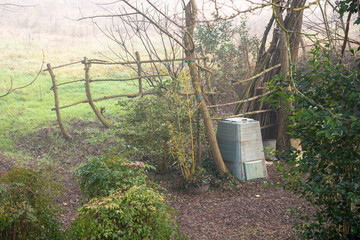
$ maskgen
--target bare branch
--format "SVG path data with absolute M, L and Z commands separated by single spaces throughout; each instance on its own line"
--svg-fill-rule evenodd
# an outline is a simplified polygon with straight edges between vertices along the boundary
M 79 21 L 88 19 L 103 18 L 109 18 L 120 17 L 132 15 L 136 15 L 138 13 L 126 13 L 122 14 L 115 14 L 103 15 L 99 15 L 84 17 L 82 17 L 76 20 Z
M 44 51 L 43 50 L 43 55 L 42 62 L 41 66 L 35 77 L 27 84 L 19 87 L 13 88 L 13 80 L 10 76 L 11 80 L 11 84 L 9 88 L 5 94 L 1 95 L 0 94 L 0 98 L 4 97 L 12 93 L 17 90 L 23 89 L 32 85 L 37 79 L 41 73 L 44 65 L 44 61 L 45 57 L 44 55 Z
M 173 39 L 182 47 L 185 49 L 185 47 L 181 41 L 181 40 L 178 39 L 174 37 L 175 36 L 163 28 L 152 19 L 148 16 L 142 11 L 131 4 L 127 1 L 122 1 L 135 11 L 142 15 L 145 18 L 152 24 L 169 37 Z
M 343 44 L 341 52 L 342 59 L 343 58 L 345 51 L 346 45 L 348 41 L 348 37 L 350 26 L 350 21 L 352 13 L 350 12 L 349 12 L 346 24 L 345 35 Z

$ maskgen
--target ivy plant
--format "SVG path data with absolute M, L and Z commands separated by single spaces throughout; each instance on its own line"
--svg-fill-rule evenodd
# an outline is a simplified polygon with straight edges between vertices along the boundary
M 311 52 L 311 59 L 308 63 L 307 68 L 298 71 L 286 81 L 273 81 L 268 87 L 282 89 L 273 96 L 272 101 L 284 99 L 292 102 L 292 108 L 288 109 L 289 117 L 288 133 L 294 138 L 301 140 L 301 151 L 297 149 L 286 150 L 280 153 L 278 164 L 280 172 L 284 179 L 284 187 L 293 191 L 308 201 L 314 206 L 315 212 L 314 216 L 304 216 L 302 222 L 294 223 L 303 239 L 360 239 L 360 233 L 360 99 L 359 60 L 354 56 L 351 62 L 344 64 L 331 54 L 331 49 L 316 46 Z M 285 90 L 290 83 L 292 90 L 287 92 Z

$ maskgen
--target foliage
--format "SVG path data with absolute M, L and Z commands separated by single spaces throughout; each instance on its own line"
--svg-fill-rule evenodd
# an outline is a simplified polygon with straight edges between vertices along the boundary
M 193 178 L 196 168 L 195 170 L 196 165 L 193 148 L 192 143 L 192 139 L 188 137 L 185 133 L 179 132 L 175 132 L 171 124 L 169 127 L 170 133 L 172 136 L 168 144 L 169 146 L 169 151 L 173 158 L 176 159 L 181 171 L 182 175 L 183 176 L 185 181 L 188 181 Z
M 135 100 L 121 103 L 128 113 L 125 118 L 120 121 L 117 125 L 119 134 L 123 137 L 128 145 L 138 148 L 145 158 L 155 159 L 159 160 L 155 163 L 160 169 L 160 171 L 166 171 L 169 166 L 174 162 L 169 151 L 169 147 L 168 144 L 172 137 L 170 130 L 170 126 L 172 126 L 174 132 L 190 133 L 190 127 L 188 114 L 187 103 L 176 94 L 171 91 L 165 91 L 156 96 L 149 96 L 135 99 Z
M 59 185 L 54 182 L 44 171 L 36 171 L 28 169 L 13 168 L 11 171 L 0 171 L 0 238 L 5 240 L 10 239 L 62 239 L 59 228 L 61 224 L 58 218 L 60 208 L 56 201 L 61 189 Z
M 115 190 L 120 188 L 122 189 L 126 189 L 136 185 L 142 185 L 148 183 L 146 173 L 148 169 L 151 169 L 151 166 L 140 162 L 131 162 L 123 157 L 115 155 L 104 155 L 89 160 L 88 163 L 76 170 L 74 174 L 80 176 L 80 186 L 83 192 L 87 194 L 89 198 L 107 196 Z
M 337 2 L 338 10 L 340 14 L 341 18 L 343 16 L 345 12 L 352 13 L 358 13 L 359 11 L 359 4 L 358 0 L 343 0 Z M 360 16 L 358 16 L 354 23 L 355 24 L 360 24 Z
M 234 35 L 234 31 L 232 28 L 232 22 L 230 21 L 222 20 L 217 22 L 211 26 L 203 25 L 198 25 L 196 29 L 195 36 L 196 41 L 198 45 L 203 44 L 205 53 L 210 54 L 215 54 L 221 51 L 227 51 L 224 49 L 235 48 L 231 41 Z
M 186 187 L 199 187 L 205 185 L 207 185 L 211 183 L 212 177 L 204 168 L 198 167 L 194 173 L 191 178 L 186 181 L 185 184 Z
M 225 55 L 235 51 L 237 56 L 241 57 L 242 50 L 245 48 L 256 58 L 259 41 L 257 37 L 253 37 L 249 35 L 249 31 L 246 25 L 246 21 L 244 20 L 240 22 L 240 24 L 234 27 L 232 21 L 228 20 L 220 20 L 211 25 L 198 25 L 196 29 L 195 36 L 195 40 L 198 46 L 203 45 L 206 54 L 210 54 L 214 57 L 213 61 L 216 60 L 221 60 Z M 199 52 L 200 47 L 196 48 Z
M 278 97 L 292 101 L 294 109 L 289 109 L 289 123 L 288 130 L 291 137 L 301 140 L 302 152 L 295 149 L 284 151 L 280 157 L 279 169 L 285 180 L 285 187 L 299 194 L 315 206 L 316 212 L 314 216 L 303 218 L 304 222 L 295 224 L 301 232 L 303 239 L 360 239 L 360 153 L 359 149 L 360 139 L 360 102 L 359 59 L 355 59 L 347 64 L 342 64 L 330 54 L 331 50 L 317 46 L 311 51 L 312 57 L 308 64 L 308 68 L 300 70 L 293 76 L 297 88 L 300 92 L 286 92 L 278 94 Z M 284 89 L 290 82 L 282 82 L 275 86 Z
M 111 193 L 108 197 L 94 198 L 87 204 L 80 209 L 80 214 L 76 220 L 72 223 L 71 227 L 68 231 L 68 236 L 72 239 L 180 239 L 178 232 L 178 228 L 174 220 L 175 211 L 168 206 L 163 195 L 152 189 L 144 185 L 140 186 L 134 186 L 126 191 L 119 189 Z
M 223 174 L 219 174 L 219 173 L 216 168 L 211 158 L 207 158 L 202 161 L 202 165 L 201 165 L 204 177 L 204 181 L 210 181 L 211 187 L 214 188 L 220 188 L 232 190 L 236 189 L 239 183 L 239 182 L 230 172 Z
M 231 84 L 236 81 L 246 78 L 251 74 L 252 68 L 252 60 L 256 60 L 260 42 L 257 36 L 250 36 L 245 19 L 235 26 L 231 20 L 220 20 L 211 25 L 198 25 L 195 34 L 195 41 L 198 46 L 203 45 L 206 54 L 211 54 L 210 58 L 215 67 L 216 70 L 213 75 L 213 79 L 222 79 L 214 81 L 213 86 L 220 92 L 227 93 L 228 96 L 238 96 Z

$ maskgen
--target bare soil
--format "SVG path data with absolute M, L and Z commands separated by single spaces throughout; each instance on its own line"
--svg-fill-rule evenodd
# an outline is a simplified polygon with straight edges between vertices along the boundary
M 288 212 L 290 208 L 299 208 L 306 213 L 311 213 L 312 209 L 305 202 L 290 192 L 283 190 L 279 183 L 280 181 L 271 161 L 267 164 L 268 178 L 255 180 L 244 183 L 238 183 L 234 190 L 228 187 L 214 188 L 203 194 L 190 194 L 178 188 L 178 172 L 161 176 L 153 176 L 158 183 L 165 188 L 164 192 L 168 197 L 171 204 L 178 212 L 177 220 L 181 230 L 188 238 L 197 240 L 206 239 L 257 239 L 292 239 L 295 232 L 292 228 L 292 222 L 298 218 Z M 73 174 L 74 170 L 88 159 L 88 157 L 100 155 L 110 151 L 118 145 L 117 140 L 111 137 L 98 141 L 89 141 L 99 134 L 104 134 L 108 131 L 95 122 L 82 122 L 72 121 L 71 125 L 73 138 L 69 143 L 62 139 L 55 124 L 26 136 L 17 137 L 16 148 L 27 156 L 26 158 L 5 156 L 0 153 L 0 170 L 8 170 L 13 166 L 36 168 L 44 164 L 51 167 L 55 177 L 63 187 L 62 197 L 57 201 L 64 207 L 61 217 L 64 229 L 68 228 L 77 215 L 77 210 L 85 201 L 81 193 L 76 179 Z M 93 134 L 83 134 L 84 130 L 97 129 Z

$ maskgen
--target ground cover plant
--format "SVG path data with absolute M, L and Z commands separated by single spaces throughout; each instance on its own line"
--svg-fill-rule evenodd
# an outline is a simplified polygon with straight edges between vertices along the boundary
M 71 225 L 67 232 L 69 239 L 86 239 L 90 238 L 99 239 L 176 239 L 180 238 L 179 231 L 175 218 L 176 214 L 175 210 L 170 207 L 164 195 L 158 192 L 156 185 L 147 179 L 146 170 L 152 167 L 141 162 L 132 162 L 120 156 L 105 155 L 91 160 L 74 173 L 80 177 L 80 185 L 83 191 L 91 198 L 90 201 L 79 209 L 80 213 Z
M 80 186 L 82 190 L 90 198 L 107 196 L 117 189 L 127 189 L 136 186 L 144 185 L 149 183 L 146 174 L 148 170 L 153 168 L 152 166 L 139 162 L 131 162 L 124 157 L 110 154 L 108 155 L 104 155 L 91 159 L 84 165 L 75 171 L 74 174 L 80 178 Z
M 68 231 L 69 239 L 163 239 L 180 239 L 177 224 L 174 220 L 175 212 L 168 204 L 162 194 L 151 188 L 144 185 L 136 186 L 136 185 L 126 190 L 120 188 L 114 191 L 108 196 L 104 197 L 94 198 L 88 203 L 80 208 L 80 213 L 77 219 L 72 224 Z
M 0 238 L 5 240 L 10 239 L 55 239 L 62 239 L 62 233 L 60 230 L 61 223 L 59 218 L 60 206 L 56 201 L 60 194 L 61 188 L 59 184 L 52 180 L 47 170 L 37 171 L 30 169 L 14 168 L 8 171 L 0 171 Z
M 284 151 L 280 158 L 279 168 L 285 180 L 285 188 L 295 192 L 315 206 L 316 212 L 313 216 L 304 216 L 303 220 L 296 223 L 296 227 L 300 230 L 301 239 L 358 239 L 360 235 L 360 211 L 359 207 L 360 201 L 360 153 L 359 149 L 360 137 L 360 117 L 359 110 L 360 93 L 359 89 L 360 85 L 359 77 L 360 67 L 358 58 L 352 56 L 346 64 L 333 57 L 334 49 L 317 46 L 311 52 L 311 58 L 306 68 L 300 70 L 292 76 L 294 81 L 288 81 L 276 86 L 286 90 L 286 85 L 295 83 L 298 91 L 292 92 L 287 91 L 277 92 L 283 101 L 291 101 L 294 107 L 293 109 L 288 109 L 290 125 L 288 127 L 289 134 L 294 138 L 301 140 L 302 151 L 295 149 Z

